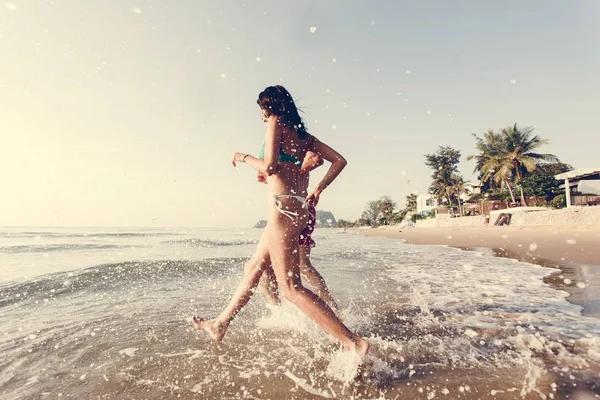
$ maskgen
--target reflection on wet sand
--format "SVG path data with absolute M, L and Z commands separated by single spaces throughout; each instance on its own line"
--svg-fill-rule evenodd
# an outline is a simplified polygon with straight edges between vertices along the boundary
M 526 252 L 520 252 L 514 251 L 504 248 L 459 247 L 461 250 L 491 253 L 493 256 L 514 259 L 518 261 L 539 265 L 546 268 L 558 269 L 560 270 L 544 278 L 544 282 L 550 285 L 554 289 L 566 291 L 569 295 L 566 300 L 583 307 L 582 314 L 586 316 L 600 318 L 600 266 L 570 263 L 562 263 L 551 260 L 538 257 Z

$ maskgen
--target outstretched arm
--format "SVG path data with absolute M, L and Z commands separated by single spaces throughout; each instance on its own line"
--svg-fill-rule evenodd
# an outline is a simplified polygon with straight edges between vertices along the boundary
M 319 155 L 324 159 L 332 163 L 327 172 L 321 181 L 307 198 L 308 201 L 312 201 L 316 205 L 318 202 L 320 194 L 333 182 L 345 167 L 347 163 L 346 159 L 339 153 L 329 146 L 315 138 L 314 139 L 309 150 Z
M 255 157 L 249 154 L 241 153 L 234 153 L 232 163 L 235 168 L 237 162 L 244 162 L 265 176 L 269 176 L 276 173 L 280 149 L 280 140 L 281 130 L 277 128 L 277 117 L 273 116 L 270 116 L 267 123 L 267 132 L 265 140 L 265 153 L 264 160 Z

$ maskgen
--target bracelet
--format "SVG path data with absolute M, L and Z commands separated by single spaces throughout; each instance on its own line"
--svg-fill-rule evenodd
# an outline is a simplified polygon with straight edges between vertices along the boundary
M 246 154 L 242 159 L 242 162 L 245 162 L 246 157 L 250 156 L 248 155 L 250 154 Z

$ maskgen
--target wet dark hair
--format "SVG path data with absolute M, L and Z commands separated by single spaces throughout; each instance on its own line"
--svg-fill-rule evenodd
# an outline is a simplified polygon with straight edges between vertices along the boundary
M 272 115 L 280 117 L 282 123 L 297 130 L 300 139 L 304 140 L 308 138 L 308 132 L 304 123 L 298 112 L 297 108 L 290 93 L 281 85 L 274 86 L 269 86 L 259 94 L 257 102 L 260 108 L 266 112 L 267 117 Z

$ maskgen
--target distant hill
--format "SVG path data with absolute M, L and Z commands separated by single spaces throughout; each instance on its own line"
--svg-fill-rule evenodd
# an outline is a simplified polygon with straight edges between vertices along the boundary
M 267 221 L 265 220 L 260 220 L 255 224 L 253 228 L 262 229 L 266 227 L 267 223 Z
M 337 222 L 332 212 L 328 211 L 325 211 L 317 210 L 317 216 L 316 214 L 317 223 L 317 227 L 337 227 Z
M 316 217 L 317 221 L 316 226 L 319 227 L 338 227 L 337 221 L 333 213 L 329 211 L 325 211 L 317 210 L 317 214 Z M 253 228 L 262 229 L 266 226 L 267 222 L 266 220 L 259 220 L 254 226 Z

